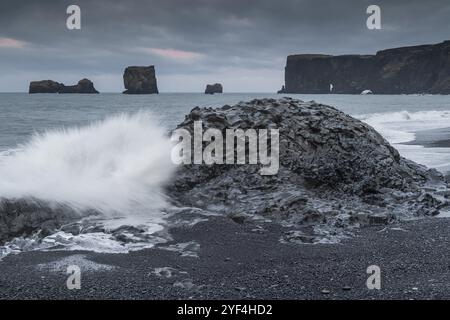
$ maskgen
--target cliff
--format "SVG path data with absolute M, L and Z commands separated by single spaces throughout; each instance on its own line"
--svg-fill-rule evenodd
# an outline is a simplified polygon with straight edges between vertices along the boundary
M 337 56 L 313 54 L 288 55 L 285 71 L 285 93 L 303 93 L 318 94 L 328 93 L 359 94 L 365 90 L 370 90 L 376 94 L 411 94 L 418 93 L 441 94 L 450 94 L 450 40 L 434 45 L 424 45 L 391 49 L 380 51 L 373 55 L 345 55 Z
M 158 94 L 157 81 L 155 74 L 155 70 L 154 66 L 142 67 L 144 66 L 133 66 L 126 68 L 123 76 L 125 89 L 124 94 Z
M 66 86 L 62 83 L 60 83 L 50 80 L 34 81 L 30 83 L 29 90 L 29 94 L 40 93 L 67 93 L 90 94 L 95 94 L 99 93 L 94 87 L 93 82 L 87 79 L 83 79 L 78 82 L 78 85 Z

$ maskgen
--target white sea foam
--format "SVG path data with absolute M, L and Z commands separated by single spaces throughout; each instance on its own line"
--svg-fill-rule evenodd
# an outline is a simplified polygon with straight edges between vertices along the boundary
M 0 152 L 0 198 L 37 198 L 45 201 L 63 203 L 81 211 L 92 209 L 103 213 L 103 217 L 93 217 L 93 225 L 100 225 L 106 232 L 94 232 L 75 235 L 61 231 L 37 241 L 33 238 L 17 238 L 0 248 L 0 258 L 11 253 L 33 250 L 88 250 L 92 251 L 122 253 L 151 247 L 167 240 L 152 234 L 163 230 L 165 223 L 165 214 L 162 209 L 167 207 L 163 193 L 163 186 L 170 180 L 175 168 L 170 159 L 171 143 L 164 130 L 155 125 L 149 113 L 138 113 L 133 115 L 119 115 L 82 127 L 48 131 L 40 135 L 36 135 L 27 143 L 17 148 Z M 121 240 L 117 239 L 109 232 L 121 226 L 140 226 L 139 238 L 125 231 L 120 234 Z
M 106 214 L 133 215 L 141 213 L 158 212 L 165 204 L 162 187 L 170 178 L 174 170 L 170 157 L 171 143 L 164 131 L 153 123 L 150 115 L 146 113 L 138 113 L 133 115 L 119 115 L 82 127 L 48 131 L 43 134 L 33 136 L 31 140 L 18 150 L 3 152 L 0 162 L 0 197 L 13 198 L 35 197 L 43 200 L 64 203 L 78 209 L 96 209 Z
M 450 111 L 423 111 L 413 112 L 402 111 L 398 112 L 378 113 L 358 116 L 356 117 L 367 123 L 379 132 L 391 143 L 397 148 L 402 155 L 407 158 L 429 167 L 435 168 L 443 172 L 450 172 L 450 148 L 428 148 L 418 145 L 406 145 L 402 143 L 414 141 L 416 136 L 416 132 L 427 130 L 450 128 Z

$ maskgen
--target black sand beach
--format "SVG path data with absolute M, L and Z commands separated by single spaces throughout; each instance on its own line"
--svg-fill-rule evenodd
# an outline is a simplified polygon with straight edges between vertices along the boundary
M 356 237 L 344 241 L 340 244 L 283 244 L 278 241 L 285 230 L 276 224 L 266 223 L 259 226 L 253 222 L 240 224 L 228 218 L 216 217 L 191 227 L 171 230 L 175 243 L 195 241 L 200 245 L 195 252 L 199 257 L 185 256 L 181 257 L 179 252 L 157 249 L 151 249 L 125 254 L 102 254 L 90 252 L 29 252 L 9 256 L 0 262 L 0 299 L 121 299 L 125 298 L 138 299 L 443 299 L 450 298 L 450 218 L 431 218 L 407 222 L 397 225 L 369 227 L 358 230 Z M 82 268 L 81 290 L 67 290 L 66 266 L 70 264 L 77 264 Z M 378 265 L 381 269 L 381 290 L 369 290 L 366 286 L 366 268 L 370 265 Z M 174 268 L 158 270 L 167 267 Z
M 404 144 L 411 145 L 421 145 L 427 148 L 450 148 L 450 128 L 444 128 L 442 129 L 436 129 L 419 131 L 415 132 L 415 140 Z

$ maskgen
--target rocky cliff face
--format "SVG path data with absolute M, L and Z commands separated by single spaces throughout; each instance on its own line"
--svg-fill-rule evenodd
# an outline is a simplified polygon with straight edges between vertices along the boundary
M 62 83 L 59 83 L 51 80 L 35 81 L 31 82 L 29 88 L 29 94 L 38 93 L 67 93 L 90 94 L 95 94 L 99 93 L 94 87 L 93 83 L 87 79 L 81 79 L 77 85 L 70 86 L 66 86 Z
M 142 67 L 138 66 L 126 67 L 123 77 L 125 89 L 124 94 L 158 94 L 157 82 L 155 74 L 155 70 L 154 66 Z
M 411 94 L 415 93 L 450 94 L 450 40 L 439 44 L 397 48 L 380 51 L 375 55 L 348 55 L 338 56 L 307 54 L 294 55 L 288 56 L 285 71 L 285 84 L 287 93 L 309 93 L 313 94 L 334 93 L 359 94 L 364 90 L 370 90 L 376 94 Z
M 214 84 L 209 84 L 207 85 L 205 90 L 205 94 L 212 94 L 219 93 L 223 93 L 223 88 L 221 84 L 220 83 L 216 83 Z

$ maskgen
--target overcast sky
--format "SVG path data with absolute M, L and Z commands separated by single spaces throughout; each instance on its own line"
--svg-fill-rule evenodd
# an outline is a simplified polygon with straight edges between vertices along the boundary
M 73 0 L 69 1 L 47 0 L 0 0 L 0 92 L 27 91 L 30 80 L 50 79 L 72 85 L 85 76 L 93 81 L 97 89 L 103 92 L 119 92 L 123 90 L 122 74 L 125 67 L 131 65 L 155 65 L 160 92 L 203 92 L 206 83 L 222 82 L 226 92 L 274 92 L 283 84 L 286 55 L 298 53 L 325 53 L 330 54 L 373 53 L 381 49 L 418 44 L 437 43 L 450 38 L 450 0 L 390 0 L 382 1 L 350 0 L 116 0 Z M 381 6 L 382 30 L 368 30 L 366 26 L 366 9 L 371 3 Z M 81 30 L 67 30 L 66 25 L 66 8 L 74 3 L 81 7 Z

